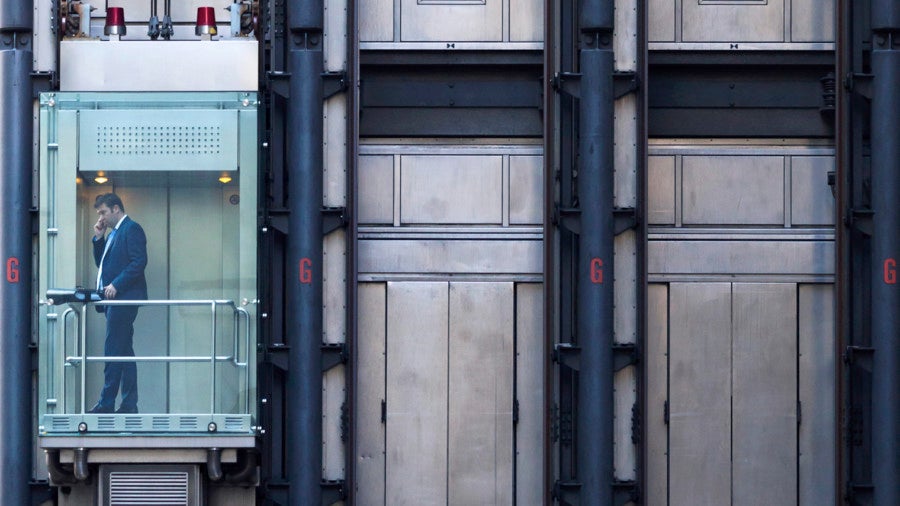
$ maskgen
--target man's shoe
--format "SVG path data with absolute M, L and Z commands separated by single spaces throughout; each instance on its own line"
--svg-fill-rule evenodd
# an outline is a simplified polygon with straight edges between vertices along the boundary
M 111 407 L 107 407 L 103 406 L 98 403 L 93 407 L 86 412 L 94 414 L 112 413 L 113 409 Z
M 137 414 L 138 410 L 136 406 L 134 407 L 128 407 L 120 406 L 120 408 L 115 411 L 115 413 L 120 414 Z

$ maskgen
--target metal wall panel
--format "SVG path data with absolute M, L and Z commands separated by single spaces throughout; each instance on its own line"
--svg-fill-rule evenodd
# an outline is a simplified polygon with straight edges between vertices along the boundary
M 644 505 L 667 505 L 668 475 L 668 440 L 665 403 L 668 399 L 668 351 L 669 305 L 668 284 L 649 284 L 647 290 L 647 300 L 646 373 L 645 393 L 646 403 L 644 422 L 646 428 Z
M 779 225 L 784 223 L 784 159 L 779 156 L 684 156 L 682 169 L 683 215 L 683 224 Z
M 834 270 L 834 243 L 828 240 L 783 241 L 769 240 L 651 240 L 648 247 L 648 272 L 652 274 L 729 274 L 832 275 Z
M 545 409 L 544 400 L 545 344 L 543 332 L 543 285 L 535 283 L 516 284 L 516 396 L 519 408 L 519 421 L 516 427 L 515 450 L 516 505 L 537 505 L 542 503 L 544 494 L 544 441 L 547 436 L 544 429 Z
M 359 41 L 384 42 L 389 42 L 394 40 L 394 0 L 365 0 L 367 1 L 357 3 L 359 10 L 358 18 L 359 28 Z
M 358 220 L 360 224 L 393 224 L 394 200 L 394 157 L 389 155 L 365 155 L 359 157 L 357 173 L 358 181 Z
M 833 286 L 829 284 L 800 284 L 798 288 L 798 325 L 799 329 L 798 390 L 802 421 L 798 429 L 799 464 L 798 468 L 799 504 L 803 506 L 827 506 L 835 504 L 835 430 L 838 416 L 835 403 L 835 335 L 833 322 L 834 306 Z
M 433 41 L 460 42 L 503 42 L 503 0 L 396 0 L 400 2 L 401 32 L 401 42 L 429 42 Z
M 676 24 L 676 2 L 672 0 L 648 0 L 647 4 L 648 8 L 648 41 L 657 42 L 675 42 Z
M 727 283 L 672 283 L 670 287 L 669 386 L 669 503 L 673 506 L 720 506 L 731 502 L 731 331 L 731 285 Z
M 413 274 L 436 273 L 461 274 L 468 273 L 514 274 L 540 273 L 542 269 L 542 242 L 538 240 L 505 241 L 501 240 L 388 240 L 361 239 L 358 243 L 359 273 L 406 273 Z
M 733 288 L 732 351 L 732 504 L 736 506 L 768 504 L 796 505 L 797 475 L 797 306 L 796 285 L 787 283 L 734 283 Z
M 356 343 L 357 351 L 356 369 L 357 373 L 355 415 L 356 428 L 355 483 L 354 503 L 360 506 L 376 506 L 385 505 L 385 426 L 382 421 L 381 403 L 386 399 L 385 392 L 386 357 L 385 353 L 387 293 L 385 283 L 360 283 L 358 287 L 358 315 L 360 324 Z
M 791 0 L 791 41 L 796 42 L 835 42 L 835 20 L 834 0 Z
M 828 184 L 828 172 L 834 170 L 834 158 L 822 156 L 811 157 L 795 156 L 791 158 L 791 224 L 795 226 L 804 225 L 818 226 L 834 224 L 834 197 Z
M 403 155 L 401 159 L 401 223 L 408 224 L 502 224 L 503 182 L 503 158 L 499 156 L 456 155 L 452 156 L 424 155 Z
M 543 220 L 543 158 L 539 156 L 509 156 L 509 225 L 541 224 Z
M 513 504 L 513 392 L 514 370 L 513 339 L 514 300 L 512 283 L 451 283 L 449 301 L 449 405 L 448 505 L 498 504 Z
M 784 0 L 770 0 L 742 2 L 682 0 L 682 36 L 684 42 L 784 42 Z
M 386 439 L 386 486 L 385 503 L 392 505 L 438 505 L 447 503 L 448 429 L 448 407 L 447 402 L 448 380 L 448 284 L 444 282 L 388 282 L 387 306 Z
M 629 230 L 615 237 L 614 253 L 615 257 L 614 268 L 614 298 L 615 302 L 614 315 L 614 343 L 635 343 L 637 332 L 637 282 L 638 268 L 636 250 L 636 235 L 634 231 Z
M 632 410 L 637 400 L 637 368 L 633 366 L 627 366 L 614 374 L 614 475 L 616 480 L 627 481 L 635 480 L 637 476 L 637 448 L 632 438 L 633 414 Z
M 346 140 L 347 130 L 346 96 L 341 93 L 325 101 L 323 108 L 324 139 L 323 154 L 323 201 L 326 206 L 340 207 L 346 205 L 347 185 L 347 151 Z
M 629 94 L 615 101 L 614 110 L 615 118 L 614 140 L 615 144 L 614 153 L 614 205 L 618 207 L 632 208 L 636 206 L 637 182 L 637 111 L 637 95 Z
M 613 36 L 614 53 L 615 57 L 614 65 L 615 71 L 635 71 L 637 67 L 638 41 L 637 37 L 639 24 L 638 25 L 637 0 L 615 0 L 615 28 Z M 631 147 L 634 152 L 634 146 Z
M 648 217 L 648 223 L 652 225 L 670 225 L 675 224 L 676 185 L 675 176 L 675 156 L 649 156 L 648 161 L 647 175 L 648 195 L 647 209 Z
M 544 2 L 537 0 L 509 0 L 509 40 L 512 42 L 539 42 L 543 41 L 544 31 L 543 23 L 541 22 L 544 18 Z

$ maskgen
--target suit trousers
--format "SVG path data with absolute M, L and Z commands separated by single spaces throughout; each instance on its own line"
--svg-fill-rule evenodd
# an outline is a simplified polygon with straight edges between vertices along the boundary
M 137 407 L 138 396 L 136 366 L 135 362 L 107 362 L 104 369 L 104 384 L 98 404 L 103 407 L 112 410 L 115 405 L 115 400 L 121 384 L 122 401 L 119 409 L 128 410 Z M 106 356 L 135 356 L 133 345 L 134 323 L 138 310 L 138 306 L 107 306 L 105 309 L 107 324 L 104 352 Z

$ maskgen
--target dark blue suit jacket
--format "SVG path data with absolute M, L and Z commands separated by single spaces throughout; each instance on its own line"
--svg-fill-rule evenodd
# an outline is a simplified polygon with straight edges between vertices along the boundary
M 142 300 L 147 299 L 147 286 L 144 271 L 147 261 L 146 236 L 141 226 L 133 220 L 126 216 L 121 223 L 104 258 L 103 254 L 106 243 L 106 238 L 93 241 L 93 253 L 96 264 L 99 268 L 101 259 L 103 259 L 102 286 L 112 284 L 117 290 L 116 300 Z

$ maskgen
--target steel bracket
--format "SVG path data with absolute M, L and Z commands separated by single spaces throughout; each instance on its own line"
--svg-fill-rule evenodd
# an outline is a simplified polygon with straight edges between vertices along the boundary
M 613 506 L 623 506 L 624 504 L 631 503 L 639 504 L 640 494 L 636 481 L 624 481 L 614 480 L 612 484 L 613 488 Z
M 639 89 L 639 84 L 637 74 L 634 72 L 614 72 L 613 77 L 613 87 L 614 97 L 617 99 L 622 97 Z
M 291 73 L 282 71 L 270 71 L 266 73 L 268 88 L 276 94 L 285 98 L 290 98 L 290 83 Z
M 856 346 L 847 346 L 843 354 L 843 360 L 845 364 L 858 366 L 861 369 L 870 372 L 873 370 L 873 363 L 874 348 L 870 347 Z
M 574 98 L 580 98 L 580 91 L 582 74 L 571 72 L 557 72 L 552 79 L 551 84 L 554 90 L 558 92 Z
M 615 373 L 630 365 L 638 363 L 639 359 L 636 346 L 632 343 L 614 343 L 612 347 L 613 349 L 613 366 Z
M 637 214 L 635 208 L 615 208 L 613 212 L 614 216 L 614 234 L 618 235 L 628 230 L 636 228 L 638 224 Z
M 325 372 L 347 361 L 348 357 L 345 343 L 322 343 L 321 347 L 322 355 L 322 372 Z
M 346 497 L 344 490 L 345 480 L 323 480 L 319 483 L 322 490 L 322 506 L 329 506 L 335 503 L 343 501 Z
M 874 78 L 874 74 L 854 73 L 848 73 L 844 81 L 845 88 L 849 91 L 860 95 L 868 99 L 872 100 L 872 85 Z
M 33 95 L 33 99 L 37 99 L 41 93 L 54 91 L 58 89 L 59 82 L 57 73 L 53 71 L 36 71 L 31 73 Z
M 323 207 L 321 211 L 323 227 L 322 226 L 323 236 L 327 235 L 340 228 L 345 228 L 348 224 L 348 220 L 346 216 L 346 207 Z
M 285 209 L 270 209 L 268 222 L 270 226 L 279 232 L 284 235 L 288 235 L 289 217 L 289 210 Z
M 582 484 L 577 481 L 560 481 L 558 480 L 554 482 L 552 494 L 553 498 L 557 500 L 560 504 L 564 504 L 572 506 L 580 506 L 580 492 Z
M 871 504 L 874 491 L 874 485 L 869 483 L 864 484 L 862 483 L 855 483 L 848 480 L 847 485 L 846 496 L 849 504 Z
M 554 213 L 553 222 L 561 228 L 574 234 L 579 236 L 581 229 L 581 213 L 580 209 L 574 208 L 562 208 L 557 206 Z
M 348 89 L 347 76 L 346 71 L 337 71 L 333 72 L 325 72 L 321 74 L 323 81 L 323 100 L 327 100 L 331 97 Z
M 845 219 L 845 224 L 853 229 L 858 231 L 867 236 L 871 236 L 873 232 L 873 224 L 874 210 L 867 208 L 853 208 L 848 211 L 847 217 Z
M 557 343 L 554 348 L 552 357 L 555 362 L 570 368 L 576 371 L 580 370 L 580 347 L 571 343 Z
M 280 342 L 267 347 L 264 361 L 271 364 L 278 369 L 285 372 L 289 371 L 289 362 L 288 353 L 291 347 Z

